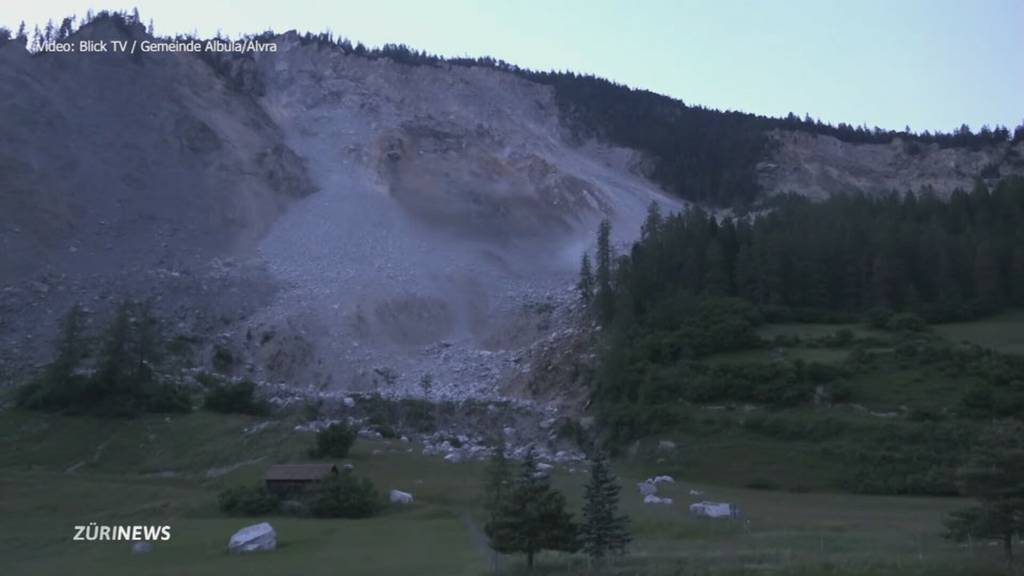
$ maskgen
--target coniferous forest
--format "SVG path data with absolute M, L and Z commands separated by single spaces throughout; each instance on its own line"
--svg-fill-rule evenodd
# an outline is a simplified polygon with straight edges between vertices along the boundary
M 930 322 L 964 320 L 995 311 L 1008 304 L 1024 305 L 1024 179 L 1008 180 L 991 191 L 981 184 L 971 193 L 955 192 L 947 202 L 933 196 L 895 195 L 887 197 L 839 196 L 817 203 L 797 196 L 778 198 L 770 211 L 743 219 L 718 218 L 699 208 L 665 217 L 652 207 L 640 241 L 617 261 L 613 295 L 625 308 L 621 314 L 643 318 L 681 298 L 696 296 L 738 297 L 759 307 L 769 317 L 815 320 L 848 320 L 895 311 L 913 312 Z
M 624 254 L 615 255 L 607 224 L 600 226 L 593 270 L 588 259 L 581 269 L 580 290 L 606 331 L 592 393 L 593 404 L 613 438 L 626 441 L 664 430 L 701 429 L 691 405 L 754 405 L 770 411 L 743 419 L 748 432 L 786 438 L 857 439 L 836 449 L 853 472 L 845 479 L 847 489 L 866 492 L 957 494 L 953 473 L 978 424 L 993 418 L 1024 418 L 1024 359 L 974 346 L 950 345 L 929 334 L 931 324 L 980 318 L 1024 303 L 1024 180 L 1007 180 L 991 192 L 981 184 L 971 193 L 956 193 L 949 201 L 912 195 L 886 197 L 838 196 L 819 203 L 796 197 L 778 198 L 770 210 L 744 218 L 719 217 L 696 208 L 681 214 L 663 215 L 652 205 L 640 239 Z M 892 382 L 892 375 L 907 369 L 920 378 L 951 383 L 943 408 L 912 409 L 905 425 L 853 424 L 832 416 L 771 416 L 773 411 L 822 403 L 860 402 L 854 383 Z M 765 340 L 758 327 L 787 321 L 845 327 L 813 341 Z M 845 361 L 834 362 L 805 359 L 792 351 L 807 344 L 815 348 L 853 350 Z M 768 353 L 764 360 L 717 361 L 713 359 L 760 349 Z

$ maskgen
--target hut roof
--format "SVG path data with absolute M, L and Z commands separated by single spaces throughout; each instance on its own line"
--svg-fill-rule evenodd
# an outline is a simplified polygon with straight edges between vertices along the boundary
M 315 481 L 320 480 L 325 476 L 332 473 L 338 473 L 338 469 L 334 464 L 328 463 L 312 463 L 310 464 L 284 464 L 272 465 L 266 469 L 265 476 L 265 480 L 300 481 Z

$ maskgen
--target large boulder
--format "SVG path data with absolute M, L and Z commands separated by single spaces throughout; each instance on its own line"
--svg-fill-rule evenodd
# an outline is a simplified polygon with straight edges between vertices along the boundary
M 138 541 L 132 543 L 132 554 L 144 554 L 148 553 L 152 551 L 154 547 L 153 543 L 148 541 Z
M 696 516 L 711 518 L 730 518 L 738 516 L 738 509 L 730 503 L 705 501 L 692 504 L 689 507 L 690 513 Z
M 412 494 L 398 490 L 392 489 L 390 492 L 390 502 L 400 504 L 412 504 L 414 500 Z
M 269 550 L 274 550 L 276 547 L 276 532 L 269 523 L 265 522 L 245 527 L 241 529 L 231 536 L 228 547 L 229 552 L 247 552 Z
M 637 484 L 637 486 L 641 495 L 647 497 L 645 496 L 655 495 L 657 492 L 657 486 L 652 482 L 646 480 Z
M 671 505 L 673 503 L 673 499 L 667 497 L 663 498 L 652 494 L 644 497 L 643 504 L 667 505 Z

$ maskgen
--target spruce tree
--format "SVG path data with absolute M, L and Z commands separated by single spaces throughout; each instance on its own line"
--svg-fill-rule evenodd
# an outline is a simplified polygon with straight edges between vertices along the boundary
M 524 459 L 519 476 L 515 480 L 507 498 L 503 498 L 497 512 L 485 526 L 485 531 L 489 538 L 489 544 L 495 550 L 503 554 L 522 553 L 526 554 L 528 567 L 532 569 L 536 554 L 543 550 L 554 550 L 574 552 L 578 549 L 576 527 L 570 513 L 566 511 L 565 495 L 553 488 L 547 475 L 538 471 L 532 449 Z
M 585 252 L 582 257 L 577 288 L 583 301 L 588 304 L 592 299 L 594 287 L 594 279 L 589 255 Z
M 660 206 L 657 202 L 653 201 L 648 206 L 647 214 L 641 230 L 641 239 L 645 240 L 653 238 L 657 236 L 661 230 L 663 219 Z
M 506 456 L 506 444 L 503 435 L 499 434 L 497 440 L 494 453 L 491 457 L 485 472 L 484 505 L 489 514 L 492 521 L 500 513 L 502 505 L 506 500 L 513 486 L 511 466 Z
M 597 242 L 596 291 L 595 298 L 600 319 L 604 323 L 608 323 L 612 318 L 614 306 L 614 296 L 612 290 L 612 263 L 611 242 L 610 238 L 611 226 L 609 221 L 605 219 L 599 225 Z
M 585 488 L 585 501 L 583 509 L 583 520 L 580 530 L 580 539 L 583 551 L 592 558 L 601 559 L 608 555 L 622 555 L 631 539 L 628 530 L 629 518 L 618 514 L 619 493 L 621 489 L 609 467 L 606 457 L 601 453 L 593 458 L 590 469 L 590 479 Z
M 1024 529 L 1024 426 L 1013 420 L 994 423 L 984 434 L 959 472 L 962 492 L 977 499 L 979 505 L 951 514 L 946 523 L 948 530 L 947 537 L 961 541 L 970 538 L 997 538 L 1002 541 L 1005 557 L 1008 562 L 1013 562 L 1013 535 Z

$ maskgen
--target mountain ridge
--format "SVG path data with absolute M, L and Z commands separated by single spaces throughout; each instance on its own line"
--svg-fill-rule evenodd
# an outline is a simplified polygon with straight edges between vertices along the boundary
M 930 185 L 939 195 L 972 183 L 985 171 L 996 178 L 1022 171 L 1019 140 L 973 151 L 931 142 L 912 154 L 901 143 L 848 143 L 826 134 L 765 133 L 744 114 L 709 111 L 591 78 L 503 71 L 503 63 L 440 62 L 398 46 L 371 52 L 323 37 L 273 34 L 277 53 L 108 55 L 31 54 L 16 40 L 0 47 L 0 167 L 0 240 L 6 255 L 0 264 L 1 378 L 11 385 L 43 359 L 57 319 L 73 302 L 82 302 L 97 319 L 108 313 L 118 298 L 151 299 L 173 335 L 200 339 L 197 363 L 208 366 L 219 349 L 231 351 L 231 374 L 313 390 L 382 390 L 416 396 L 423 378 L 436 379 L 435 393 L 450 397 L 516 394 L 555 350 L 579 340 L 581 316 L 573 286 L 577 267 L 599 221 L 610 219 L 619 246 L 635 239 L 650 202 L 676 212 L 693 200 L 715 204 L 726 197 L 741 200 L 754 188 L 757 199 L 777 194 L 881 193 L 900 184 Z M 606 121 L 596 116 L 603 95 L 623 90 L 658 102 L 650 109 L 683 119 L 666 123 L 635 147 L 623 145 L 652 122 L 626 123 L 633 100 L 625 99 Z M 108 13 L 70 34 L 76 38 L 146 37 L 142 25 Z M 890 179 L 893 158 L 910 166 Z M 680 140 L 680 125 L 694 128 L 694 138 Z M 682 154 L 668 163 L 664 149 Z M 854 130 L 856 138 L 883 138 Z

